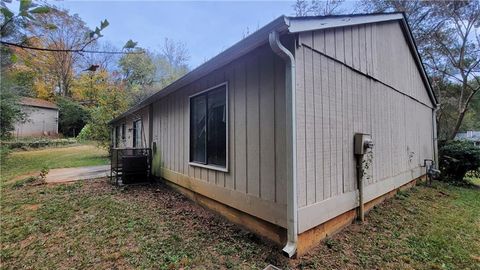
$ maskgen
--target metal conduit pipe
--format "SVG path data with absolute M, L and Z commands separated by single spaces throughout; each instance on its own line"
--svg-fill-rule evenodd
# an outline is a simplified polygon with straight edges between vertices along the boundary
M 358 194 L 359 192 L 358 200 L 359 204 L 358 211 L 358 215 L 357 220 L 361 222 L 362 224 L 365 220 L 364 199 L 364 178 L 363 180 L 364 175 L 363 168 L 362 170 L 362 165 L 364 160 L 364 156 L 362 155 L 358 155 L 356 156 L 357 162 L 356 168 L 357 170 L 357 176 Z
M 297 224 L 297 213 L 296 170 L 296 126 L 295 91 L 295 59 L 293 55 L 279 40 L 279 33 L 276 31 L 272 31 L 269 35 L 269 42 L 270 46 L 275 53 L 285 60 L 286 68 L 285 78 L 286 104 L 286 128 L 287 132 L 286 136 L 287 140 L 286 142 L 287 148 L 286 152 L 287 166 L 287 242 L 283 250 L 284 254 L 291 258 L 295 255 L 297 248 L 298 233 Z
M 433 110 L 432 120 L 433 128 L 433 151 L 434 156 L 433 157 L 434 162 L 438 169 L 439 164 L 438 155 L 438 143 L 437 126 L 437 122 L 436 115 L 439 108 L 438 103 Z

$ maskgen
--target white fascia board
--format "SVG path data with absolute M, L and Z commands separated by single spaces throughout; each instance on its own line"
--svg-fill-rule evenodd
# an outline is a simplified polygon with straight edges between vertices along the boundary
M 402 13 L 392 13 L 390 14 L 355 15 L 346 16 L 316 17 L 286 17 L 285 20 L 288 26 L 288 31 L 291 33 L 295 33 L 319 30 L 338 27 L 352 26 L 372 23 L 392 21 L 400 21 L 402 27 L 405 32 L 408 44 L 414 57 L 423 81 L 428 91 L 428 93 L 434 107 L 438 107 L 438 101 L 434 94 L 424 67 L 420 57 L 412 34 L 409 28 L 407 21 Z
M 327 17 L 310 17 L 300 18 L 290 17 L 286 18 L 289 25 L 289 32 L 294 33 L 317 30 L 325 29 L 329 28 L 342 27 L 356 25 L 373 23 L 378 22 L 382 22 L 396 20 L 402 20 L 404 16 L 400 13 L 393 14 L 387 14 L 365 15 L 358 16 L 352 15 L 353 16 Z

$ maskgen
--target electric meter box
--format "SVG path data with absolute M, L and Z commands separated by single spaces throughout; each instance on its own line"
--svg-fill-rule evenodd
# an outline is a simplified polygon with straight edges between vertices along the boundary
M 371 138 L 371 135 L 367 134 L 364 134 L 358 133 L 354 135 L 354 154 L 357 155 L 362 155 L 366 154 L 367 150 L 373 147 L 373 142 Z

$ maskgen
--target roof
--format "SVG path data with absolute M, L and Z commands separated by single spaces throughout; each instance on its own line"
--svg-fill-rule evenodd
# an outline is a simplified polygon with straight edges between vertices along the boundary
M 460 140 L 476 141 L 480 141 L 480 131 L 468 131 L 464 132 L 460 132 L 456 134 L 455 139 Z
M 411 50 L 421 74 L 431 100 L 435 107 L 438 103 L 427 76 L 420 57 L 412 34 L 405 17 L 404 13 L 397 13 L 381 13 L 365 14 L 343 15 L 319 16 L 293 17 L 281 16 L 271 22 L 206 62 L 191 71 L 185 75 L 164 88 L 151 95 L 111 121 L 110 123 L 117 121 L 134 112 L 185 86 L 219 68 L 244 55 L 258 47 L 268 42 L 268 36 L 270 32 L 276 31 L 282 34 L 289 34 L 338 27 L 349 26 L 372 23 L 390 21 L 400 21 Z
M 58 110 L 58 106 L 56 104 L 46 100 L 34 98 L 24 97 L 22 97 L 19 102 L 19 104 L 26 106 L 38 107 L 43 108 L 55 109 Z

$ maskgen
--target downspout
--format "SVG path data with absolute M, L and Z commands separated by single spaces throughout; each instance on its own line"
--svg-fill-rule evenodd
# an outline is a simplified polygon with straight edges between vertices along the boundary
M 285 78 L 286 104 L 286 142 L 287 148 L 286 152 L 287 168 L 287 243 L 283 249 L 283 251 L 288 257 L 292 257 L 296 254 L 297 246 L 298 233 L 297 226 L 297 213 L 296 170 L 296 126 L 295 91 L 295 59 L 292 53 L 285 47 L 281 43 L 279 39 L 279 33 L 276 31 L 272 31 L 269 35 L 269 42 L 270 46 L 275 53 L 285 60 L 286 70 Z
M 433 159 L 435 164 L 437 168 L 439 168 L 438 151 L 438 141 L 437 126 L 437 122 L 436 115 L 439 108 L 437 103 L 437 105 L 433 110 L 432 118 L 433 130 L 433 149 L 434 153 Z

